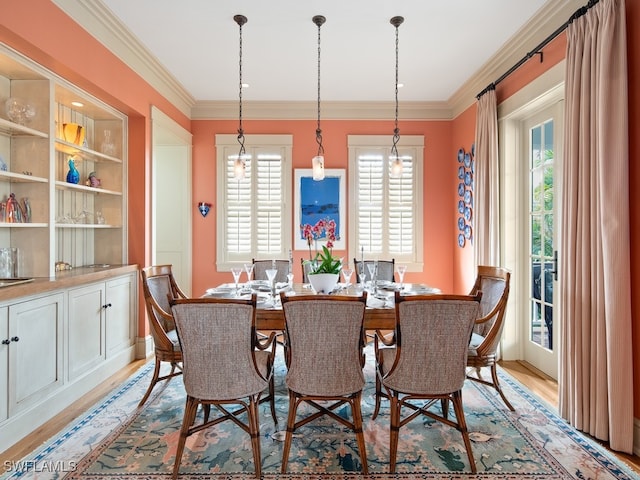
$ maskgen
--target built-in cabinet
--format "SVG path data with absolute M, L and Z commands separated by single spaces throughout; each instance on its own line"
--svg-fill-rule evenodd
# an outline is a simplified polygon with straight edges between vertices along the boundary
M 135 338 L 137 322 L 137 266 L 133 265 L 79 275 L 74 271 L 75 276 L 10 288 L 41 289 L 49 291 L 6 300 L 6 289 L 2 293 L 5 299 L 0 301 L 0 432 L 0 453 L 57 413 L 133 360 L 135 356 Z
M 66 264 L 74 268 L 98 264 L 126 264 L 126 146 L 127 117 L 5 46 L 0 45 L 0 247 L 18 247 L 20 254 L 20 277 L 54 276 L 58 265 Z M 67 181 L 70 159 L 78 172 L 78 183 Z M 71 134 L 71 124 L 81 126 L 82 135 Z

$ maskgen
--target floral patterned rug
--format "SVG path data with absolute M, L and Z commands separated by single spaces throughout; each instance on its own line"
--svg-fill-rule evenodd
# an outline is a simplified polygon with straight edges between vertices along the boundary
M 575 430 L 504 372 L 499 372 L 507 395 L 517 410 L 508 411 L 494 390 L 471 382 L 466 383 L 463 393 L 464 405 L 478 471 L 475 475 L 470 472 L 461 436 L 456 430 L 427 419 L 416 419 L 401 429 L 396 475 L 388 474 L 389 411 L 385 400 L 376 421 L 370 420 L 374 405 L 372 351 L 367 346 L 366 387 L 362 406 L 370 479 L 485 479 L 490 478 L 544 480 L 569 479 L 639 479 L 631 469 L 617 460 L 604 449 Z M 115 480 L 122 477 L 150 480 L 170 478 L 183 411 L 185 395 L 180 377 L 157 387 L 143 409 L 136 408 L 151 377 L 151 364 L 147 364 L 76 423 L 20 462 L 5 464 L 0 480 L 21 479 Z M 287 475 L 280 475 L 283 433 L 275 428 L 266 402 L 260 409 L 263 479 L 352 479 L 360 476 L 360 461 L 354 433 L 329 419 L 321 419 L 306 425 L 295 433 Z M 182 479 L 214 480 L 255 478 L 249 436 L 231 422 L 225 422 L 188 438 L 180 469 Z M 284 428 L 288 405 L 284 380 L 285 369 L 280 357 L 276 367 L 277 412 L 280 428 Z

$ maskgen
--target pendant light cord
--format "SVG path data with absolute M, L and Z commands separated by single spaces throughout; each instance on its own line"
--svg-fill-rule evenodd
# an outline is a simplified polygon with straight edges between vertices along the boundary
M 244 132 L 242 124 L 242 89 L 243 85 L 242 76 L 242 27 L 247 22 L 247 18 L 241 15 L 237 15 L 233 18 L 239 26 L 239 124 L 237 140 L 240 145 L 240 148 L 238 156 L 240 161 L 243 161 L 246 152 L 244 144 Z
M 400 137 L 400 131 L 398 127 L 398 116 L 399 114 L 398 97 L 399 69 L 399 59 L 398 61 L 399 53 L 399 27 L 404 20 L 403 17 L 393 17 L 390 22 L 395 28 L 395 60 L 396 58 L 395 67 L 395 125 L 393 139 L 393 143 L 391 149 L 391 156 L 396 159 L 399 158 L 397 147 Z
M 326 19 L 324 16 L 314 16 L 312 20 L 317 25 L 318 29 L 317 40 L 318 44 L 317 51 L 318 52 L 317 67 L 317 118 L 316 141 L 318 145 L 318 151 L 317 156 L 324 156 L 324 149 L 322 143 L 322 131 L 320 126 L 321 112 L 320 106 L 321 102 L 320 90 L 321 86 L 321 26 L 325 23 Z

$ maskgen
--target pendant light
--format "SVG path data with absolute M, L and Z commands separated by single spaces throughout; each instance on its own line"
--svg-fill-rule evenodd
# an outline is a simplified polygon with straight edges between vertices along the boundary
M 321 33 L 321 26 L 325 23 L 326 19 L 324 16 L 317 15 L 312 18 L 313 23 L 318 26 L 318 45 L 317 50 L 318 54 L 317 67 L 318 72 L 317 101 L 317 114 L 318 116 L 316 134 L 316 141 L 318 145 L 317 155 L 312 160 L 312 164 L 313 180 L 319 181 L 325 179 L 324 164 L 324 149 L 322 143 L 322 131 L 320 127 L 320 75 Z
M 234 20 L 239 26 L 239 122 L 238 135 L 237 139 L 240 145 L 239 153 L 234 163 L 234 177 L 239 180 L 245 179 L 246 167 L 246 160 L 247 158 L 244 143 L 244 133 L 242 125 L 242 89 L 243 85 L 242 76 L 242 27 L 248 21 L 247 17 L 240 15 L 234 15 Z
M 396 178 L 401 177 L 403 169 L 403 162 L 398 153 L 397 147 L 400 137 L 400 132 L 398 126 L 398 86 L 399 82 L 398 73 L 398 57 L 399 49 L 398 32 L 399 26 L 403 23 L 404 19 L 402 16 L 396 16 L 390 19 L 390 23 L 395 27 L 395 89 L 395 125 L 393 137 L 393 143 L 391 149 L 391 153 L 389 158 L 391 162 L 391 167 L 390 176 Z

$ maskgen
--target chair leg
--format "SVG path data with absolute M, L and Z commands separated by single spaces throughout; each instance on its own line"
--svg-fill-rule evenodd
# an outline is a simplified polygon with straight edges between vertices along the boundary
M 278 423 L 275 406 L 275 382 L 274 377 L 275 377 L 272 373 L 269 383 L 270 408 L 271 410 L 272 417 L 274 421 L 274 425 L 277 427 Z
M 180 435 L 175 457 L 175 461 L 172 474 L 172 478 L 175 480 L 178 476 L 181 459 L 190 427 L 194 422 L 198 405 L 198 401 L 194 397 L 187 396 L 182 426 L 181 427 Z
M 154 371 L 150 384 L 141 400 L 138 405 L 138 409 L 139 408 L 144 405 L 144 404 L 150 395 L 154 387 L 158 381 L 161 361 L 156 357 L 155 360 Z M 172 370 L 173 373 L 173 367 Z
M 491 373 L 494 387 L 497 390 L 506 406 L 512 411 L 515 411 L 515 409 L 512 405 L 507 399 L 503 391 L 498 379 L 497 371 L 497 367 L 495 363 L 491 367 Z
M 283 452 L 281 470 L 282 474 L 286 473 L 288 460 L 292 439 L 292 435 L 295 428 L 295 421 L 298 404 L 298 400 L 294 392 L 290 390 L 289 393 L 289 409 L 287 421 L 287 427 L 284 446 L 283 447 Z
M 463 407 L 461 391 L 457 391 L 452 394 L 453 405 L 460 432 L 461 431 L 471 469 L 473 473 L 477 472 L 475 461 L 473 455 L 469 434 L 463 409 Z
M 363 425 L 361 407 L 361 393 L 359 392 L 351 402 L 354 422 L 354 429 L 358 445 L 362 466 L 362 472 L 364 475 L 368 475 L 368 466 L 366 448 L 363 431 Z
M 397 452 L 399 436 L 400 420 L 400 412 L 401 406 L 398 397 L 393 392 L 390 396 L 390 446 L 389 473 L 395 473 L 397 457 Z
M 258 410 L 258 403 L 255 397 L 251 397 L 249 402 L 248 415 L 249 432 L 252 445 L 255 473 L 256 478 L 261 478 L 261 458 L 259 425 Z
M 379 412 L 381 401 L 381 388 L 382 390 L 381 381 L 379 376 L 379 372 L 376 372 L 375 383 L 375 404 L 373 413 L 371 419 L 375 420 Z

